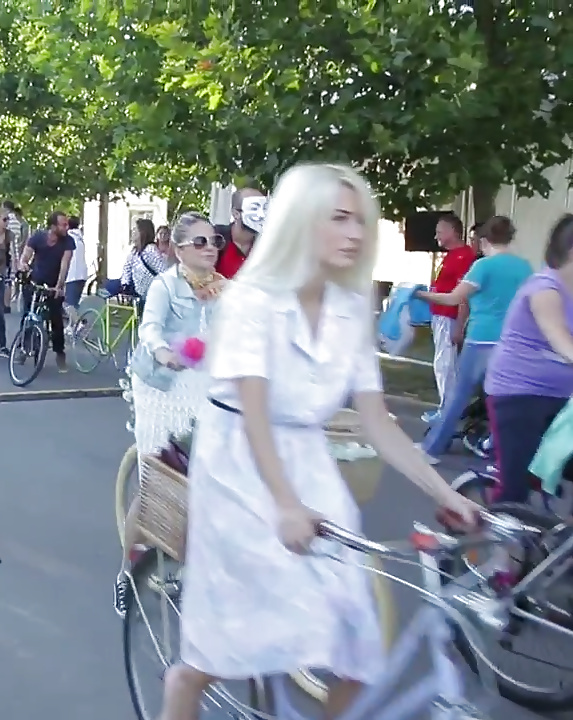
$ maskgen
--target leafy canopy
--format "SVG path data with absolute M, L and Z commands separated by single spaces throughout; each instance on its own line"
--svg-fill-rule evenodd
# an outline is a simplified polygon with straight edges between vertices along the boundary
M 386 217 L 400 217 L 414 209 L 444 203 L 472 185 L 486 214 L 501 183 L 514 181 L 521 194 L 549 191 L 542 170 L 569 157 L 566 135 L 573 123 L 573 52 L 568 41 L 573 29 L 573 11 L 568 3 L 556 3 L 551 13 L 543 0 L 515 3 L 508 0 L 475 0 L 467 5 L 457 0 L 296 0 L 149 0 L 146 4 L 136 0 L 33 0 L 17 2 L 18 32 L 10 25 L 11 45 L 24 42 L 22 50 L 12 48 L 7 65 L 16 78 L 28 78 L 44 111 L 10 107 L 8 130 L 0 122 L 0 144 L 18 120 L 21 164 L 30 147 L 34 152 L 28 162 L 43 176 L 34 142 L 62 151 L 56 165 L 64 193 L 76 186 L 86 193 L 155 187 L 172 197 L 194 187 L 202 194 L 210 181 L 255 177 L 270 188 L 278 174 L 293 162 L 318 159 L 349 162 L 362 168 L 379 197 Z M 47 125 L 45 137 L 31 128 L 40 116 Z

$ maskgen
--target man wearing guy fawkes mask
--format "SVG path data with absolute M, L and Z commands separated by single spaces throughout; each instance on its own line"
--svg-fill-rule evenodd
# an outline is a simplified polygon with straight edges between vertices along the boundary
M 215 231 L 224 236 L 227 242 L 220 254 L 216 266 L 216 271 L 227 278 L 232 278 L 239 270 L 249 254 L 257 235 L 261 230 L 266 208 L 267 199 L 259 190 L 251 188 L 244 188 L 233 193 L 232 200 L 232 223 L 228 225 L 215 225 Z

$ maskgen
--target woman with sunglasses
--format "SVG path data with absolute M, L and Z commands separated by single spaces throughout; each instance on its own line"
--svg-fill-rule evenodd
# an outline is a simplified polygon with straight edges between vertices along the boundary
M 149 287 L 139 332 L 139 343 L 132 360 L 132 384 L 135 414 L 135 438 L 139 456 L 158 452 L 166 445 L 170 434 L 180 435 L 189 431 L 199 404 L 205 396 L 206 375 L 201 369 L 186 366 L 175 348 L 183 339 L 201 337 L 205 334 L 215 300 L 222 289 L 225 279 L 214 270 L 218 254 L 226 242 L 215 231 L 208 219 L 197 213 L 185 213 L 173 227 L 172 240 L 177 263 L 154 279 Z M 121 570 L 115 585 L 114 601 L 116 612 L 122 617 L 125 613 L 125 598 L 129 586 L 125 574 L 130 550 L 138 541 L 134 522 L 138 512 L 137 499 L 126 518 L 124 555 Z

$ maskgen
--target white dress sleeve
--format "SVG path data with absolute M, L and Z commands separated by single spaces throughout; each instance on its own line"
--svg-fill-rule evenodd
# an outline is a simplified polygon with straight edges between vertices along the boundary
M 232 380 L 247 377 L 269 378 L 269 346 L 272 314 L 271 297 L 266 293 L 258 289 L 235 284 L 224 293 L 215 312 L 215 346 L 209 369 L 211 376 L 218 380 Z

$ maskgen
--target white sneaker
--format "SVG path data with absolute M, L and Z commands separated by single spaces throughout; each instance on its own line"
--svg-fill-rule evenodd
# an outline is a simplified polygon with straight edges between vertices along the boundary
M 420 451 L 424 455 L 427 462 L 432 466 L 436 465 L 440 463 L 440 459 L 432 456 L 427 453 L 424 449 L 421 443 L 415 443 L 414 445 L 416 449 Z

